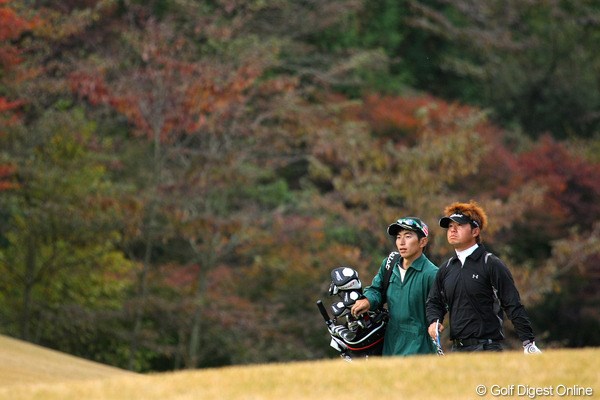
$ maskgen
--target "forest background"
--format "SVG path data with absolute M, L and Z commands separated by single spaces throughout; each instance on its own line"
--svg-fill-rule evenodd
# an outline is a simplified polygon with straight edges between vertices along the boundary
M 331 270 L 338 266 L 353 266 L 367 285 L 393 244 L 385 233 L 386 226 L 401 216 L 420 215 L 432 228 L 427 254 L 438 265 L 452 254 L 437 220 L 449 202 L 475 199 L 491 217 L 483 242 L 509 265 L 534 325 L 540 348 L 600 346 L 600 3 L 595 1 L 525 0 L 211 0 L 0 0 L 0 333 L 96 361 L 141 372 L 336 357 L 315 300 L 327 298 Z M 519 348 L 511 324 L 506 323 L 508 348 Z

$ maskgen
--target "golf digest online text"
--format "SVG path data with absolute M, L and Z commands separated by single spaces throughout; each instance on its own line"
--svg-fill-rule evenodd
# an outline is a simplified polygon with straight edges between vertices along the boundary
M 584 387 L 577 385 L 565 385 L 561 384 L 550 386 L 537 387 L 533 386 L 520 384 L 516 385 L 512 384 L 507 386 L 497 385 L 477 385 L 475 389 L 476 394 L 480 396 L 490 395 L 494 397 L 526 397 L 532 399 L 543 397 L 590 397 L 594 395 L 594 391 L 592 387 Z

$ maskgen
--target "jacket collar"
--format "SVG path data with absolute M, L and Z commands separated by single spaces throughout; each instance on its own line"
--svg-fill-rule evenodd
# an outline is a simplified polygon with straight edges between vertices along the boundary
M 486 250 L 483 244 L 479 243 L 478 246 L 467 258 L 468 259 L 470 258 L 474 260 L 477 260 L 483 256 L 486 252 Z M 451 260 L 449 260 L 453 263 L 456 261 L 460 262 L 458 257 L 455 253 Z
M 421 271 L 426 263 L 427 259 L 427 258 L 423 252 L 420 257 L 413 261 L 413 262 L 409 268 L 413 268 L 418 271 Z M 399 266 L 401 267 L 403 260 L 401 257 L 399 260 Z

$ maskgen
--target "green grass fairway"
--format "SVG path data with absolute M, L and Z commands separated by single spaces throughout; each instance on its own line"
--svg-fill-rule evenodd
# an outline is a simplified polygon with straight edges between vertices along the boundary
M 349 363 L 339 359 L 295 363 L 242 366 L 141 375 L 97 364 L 13 340 L 0 337 L 0 399 L 20 400 L 27 399 L 59 400 L 128 399 L 160 400 L 181 399 L 311 399 L 419 399 L 491 399 L 510 398 L 533 399 L 600 398 L 599 348 L 571 350 L 546 350 L 543 355 L 527 356 L 519 352 L 463 354 L 449 354 L 444 357 L 430 356 L 399 358 L 377 358 Z M 481 397 L 477 392 L 478 386 L 487 393 Z

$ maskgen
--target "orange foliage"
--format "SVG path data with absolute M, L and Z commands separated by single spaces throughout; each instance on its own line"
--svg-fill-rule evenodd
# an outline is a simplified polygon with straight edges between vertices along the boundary
M 17 101 L 8 101 L 7 99 L 3 98 L 0 97 L 0 112 L 14 110 L 21 106 L 24 102 L 19 100 Z
M 0 0 L 0 66 L 6 69 L 21 63 L 20 50 L 10 42 L 19 38 L 23 32 L 29 31 L 39 24 L 39 19 L 27 20 L 18 15 L 9 5 L 10 0 Z
M 0 191 L 10 189 L 14 189 L 18 187 L 17 183 L 10 180 L 16 171 L 15 167 L 11 165 L 0 165 Z
M 12 113 L 20 108 L 24 103 L 24 102 L 20 100 L 14 101 L 8 101 L 6 98 L 0 97 L 0 114 L 3 127 L 4 126 L 9 126 L 19 121 L 18 115 Z M 0 131 L 0 137 L 5 133 Z
M 458 130 L 462 129 L 460 124 L 467 120 L 475 120 L 472 128 L 484 141 L 489 150 L 485 161 L 480 167 L 478 174 L 468 181 L 478 193 L 490 190 L 495 195 L 505 198 L 510 195 L 511 191 L 509 184 L 518 173 L 519 163 L 512 151 L 504 145 L 503 140 L 505 133 L 485 118 L 481 118 L 483 112 L 475 107 L 454 103 L 449 103 L 442 99 L 428 95 L 405 97 L 380 96 L 372 95 L 365 102 L 363 109 L 359 112 L 368 123 L 376 134 L 392 138 L 396 144 L 409 146 L 414 145 L 420 140 L 423 133 L 432 134 L 436 136 L 452 134 Z
M 592 223 L 600 218 L 600 204 L 598 200 L 600 196 L 600 165 L 591 163 L 570 153 L 564 145 L 555 141 L 550 136 L 544 136 L 533 149 L 519 157 L 523 179 L 538 182 L 548 188 L 543 212 L 549 216 L 561 219 L 565 225 L 574 224 L 591 227 Z
M 474 107 L 450 103 L 438 98 L 428 95 L 405 97 L 399 97 L 371 95 L 366 99 L 363 113 L 363 117 L 372 127 L 376 133 L 383 134 L 388 132 L 403 133 L 409 137 L 427 128 L 439 134 L 446 134 L 452 132 L 456 127 L 461 118 L 465 118 L 477 111 Z
M 383 97 L 376 95 L 372 95 L 367 98 L 365 102 L 365 118 L 369 121 L 376 132 L 385 132 L 391 130 L 397 130 L 410 133 L 418 132 L 422 122 L 416 115 L 417 111 L 431 103 L 433 99 L 429 96 L 417 97 L 393 97 L 389 96 Z
M 138 134 L 152 139 L 157 132 L 164 143 L 172 140 L 175 133 L 193 133 L 207 124 L 209 115 L 226 113 L 231 105 L 244 100 L 244 93 L 255 81 L 260 73 L 259 68 L 249 64 L 243 65 L 236 70 L 231 72 L 228 78 L 224 79 L 221 71 L 198 64 L 179 62 L 157 55 L 157 59 L 144 68 L 133 72 L 133 76 L 118 87 L 108 84 L 101 75 L 82 72 L 73 73 L 70 77 L 71 90 L 86 99 L 93 105 L 106 104 L 125 116 L 135 127 Z M 158 128 L 154 122 L 159 113 L 161 122 Z
M 0 40 L 15 39 L 24 31 L 33 28 L 33 21 L 28 21 L 22 18 L 13 10 L 5 6 L 1 6 L 0 9 L 0 21 L 2 21 L 2 25 L 0 25 Z M 12 1 L 8 0 L 0 0 L 0 5 L 8 5 Z
M 20 55 L 20 49 L 13 44 L 13 41 L 19 38 L 23 32 L 30 30 L 37 24 L 38 20 L 27 20 L 18 15 L 14 10 L 9 7 L 10 0 L 0 0 L 0 69 L 4 72 L 9 70 L 22 62 Z M 25 103 L 20 100 L 16 100 L 12 101 L 0 96 L 0 120 L 2 126 L 8 126 L 18 122 L 18 116 L 13 113 Z M 15 170 L 14 166 L 4 165 L 0 165 L 0 191 L 16 188 L 17 184 L 7 180 L 14 174 Z M 0 131 L 0 136 L 5 132 Z M 7 76 L 3 72 L 2 76 Z
M 108 90 L 103 79 L 97 75 L 83 72 L 75 72 L 70 75 L 69 83 L 71 90 L 86 99 L 90 104 L 95 106 L 109 102 L 108 101 Z
M 6 71 L 22 62 L 20 55 L 20 49 L 12 42 L 17 39 L 25 32 L 34 28 L 40 22 L 36 19 L 32 20 L 27 20 L 18 15 L 14 10 L 9 7 L 10 0 L 0 0 L 0 68 Z M 22 104 L 17 101 L 11 102 L 0 96 L 0 112 L 12 110 Z

